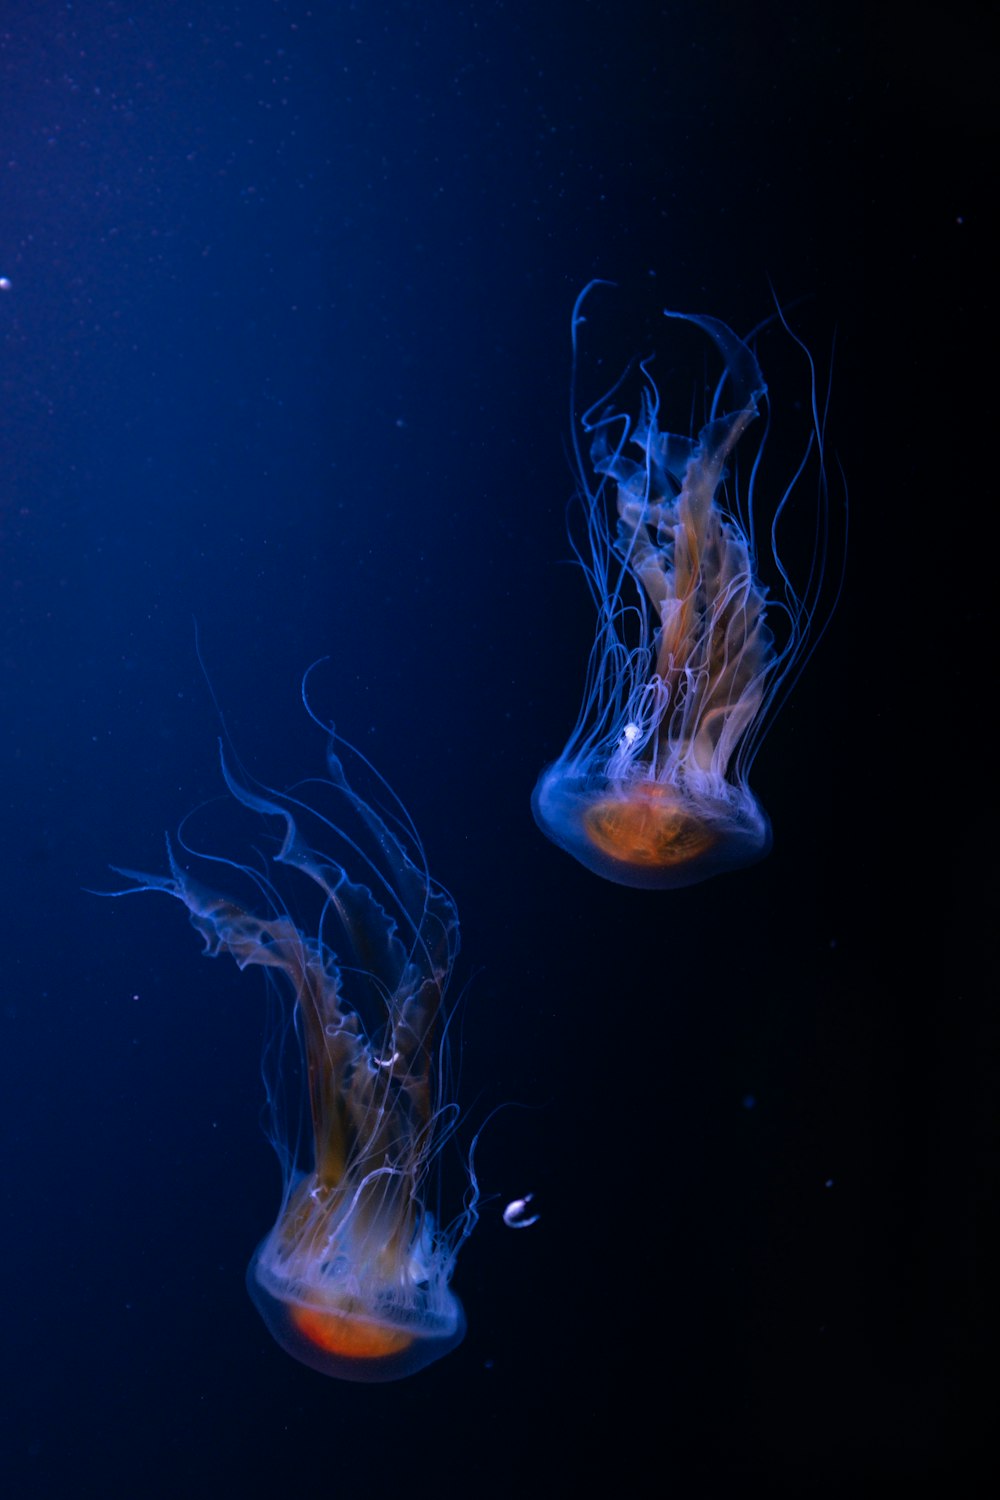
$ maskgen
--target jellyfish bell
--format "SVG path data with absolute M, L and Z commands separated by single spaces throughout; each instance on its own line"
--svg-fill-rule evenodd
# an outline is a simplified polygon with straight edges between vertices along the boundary
M 622 383 L 580 419 L 597 483 L 588 483 L 577 442 L 586 540 L 576 548 L 599 616 L 581 712 L 562 755 L 542 771 L 532 797 L 533 816 L 545 835 L 595 873 L 627 886 L 675 889 L 754 862 L 768 853 L 772 840 L 770 820 L 748 785 L 749 771 L 764 735 L 829 619 L 840 586 L 825 590 L 829 497 L 823 456 L 825 415 L 817 400 L 815 368 L 805 346 L 788 330 L 809 364 L 812 429 L 805 453 L 764 523 L 757 494 L 763 438 L 754 456 L 745 489 L 729 474 L 735 447 L 764 408 L 767 386 L 752 348 L 718 319 L 669 312 L 665 315 L 708 335 L 725 366 L 696 434 L 671 433 L 661 424 L 661 400 L 647 361 L 638 367 L 644 382 L 635 419 L 612 403 Z M 797 593 L 778 547 L 779 525 L 812 457 L 816 458 L 812 556 L 804 589 Z M 773 599 L 759 576 L 757 541 L 767 535 L 779 592 Z M 575 388 L 577 330 L 590 284 L 578 299 L 573 322 Z
M 353 1233 L 343 1222 L 359 1212 L 359 1205 L 346 1203 L 342 1193 L 323 1193 L 310 1176 L 301 1181 L 270 1233 L 262 1240 L 247 1269 L 247 1292 L 276 1342 L 293 1357 L 321 1373 L 366 1383 L 385 1382 L 409 1376 L 450 1351 L 463 1339 L 466 1323 L 461 1303 L 448 1284 L 447 1254 L 442 1262 L 432 1223 L 425 1221 L 414 1240 L 402 1247 L 393 1241 L 401 1219 L 409 1220 L 408 1205 L 389 1202 L 359 1216 L 368 1226 Z
M 592 774 L 570 776 L 553 766 L 540 777 L 531 801 L 536 822 L 549 838 L 593 872 L 616 883 L 637 888 L 658 889 L 679 888 L 762 859 L 770 850 L 772 837 L 769 819 L 748 788 L 744 796 L 723 801 L 645 777 L 629 782 Z

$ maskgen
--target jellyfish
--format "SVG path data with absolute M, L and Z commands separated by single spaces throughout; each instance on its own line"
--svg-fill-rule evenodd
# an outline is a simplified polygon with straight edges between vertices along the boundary
M 447 1226 L 438 1221 L 441 1151 L 457 1126 L 457 1105 L 447 1097 L 447 1051 L 443 1004 L 459 944 L 458 916 L 451 895 L 430 877 L 420 837 L 401 803 L 360 753 L 333 737 L 327 751 L 327 776 L 281 795 L 235 775 L 222 755 L 223 776 L 236 808 L 278 834 L 268 842 L 257 828 L 242 857 L 195 854 L 185 825 L 180 859 L 168 840 L 169 875 L 119 870 L 137 890 L 165 892 L 183 903 L 210 956 L 229 955 L 241 969 L 260 966 L 273 984 L 275 1003 L 264 1056 L 268 1132 L 282 1166 L 283 1192 L 276 1222 L 255 1251 L 247 1273 L 248 1292 L 272 1335 L 286 1352 L 323 1374 L 360 1382 L 389 1381 L 414 1373 L 456 1346 L 465 1330 L 464 1312 L 450 1284 L 458 1251 L 476 1221 L 478 1192 L 470 1155 L 464 1164 L 464 1207 Z M 201 859 L 225 873 L 226 895 L 202 884 L 186 866 Z M 367 800 L 354 790 L 344 768 L 350 755 L 374 784 L 377 794 Z
M 667 430 L 661 423 L 661 399 L 647 359 L 638 365 L 642 386 L 636 419 L 615 407 L 624 378 L 580 419 L 596 481 L 589 484 L 573 422 L 586 540 L 575 545 L 598 616 L 580 713 L 561 756 L 541 772 L 532 797 L 533 817 L 546 835 L 589 869 L 621 885 L 660 889 L 679 888 L 761 859 L 772 845 L 771 822 L 747 783 L 749 772 L 766 731 L 829 620 L 841 585 L 826 586 L 831 509 L 824 456 L 826 403 L 819 400 L 814 362 L 779 310 L 778 319 L 805 357 L 809 373 L 810 432 L 806 447 L 764 524 L 758 494 L 763 437 L 751 460 L 746 485 L 736 485 L 729 470 L 736 446 L 763 408 L 767 389 L 756 355 L 726 324 L 710 316 L 664 312 L 704 333 L 724 363 L 704 420 L 693 437 Z M 810 470 L 814 487 L 810 521 L 810 559 L 804 584 L 797 591 L 778 545 L 782 520 Z M 758 574 L 758 548 L 763 534 L 780 591 L 772 598 Z M 579 325 L 592 282 L 579 296 L 573 313 L 574 409 Z M 613 493 L 615 517 L 609 521 L 608 491 Z

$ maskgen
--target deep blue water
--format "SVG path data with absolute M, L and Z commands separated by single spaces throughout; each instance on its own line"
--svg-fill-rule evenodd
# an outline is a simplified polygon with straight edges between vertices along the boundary
M 623 1494 L 717 1494 L 722 1483 L 814 1494 L 828 1474 L 949 1474 L 952 1423 L 965 1417 L 972 1311 L 968 1161 L 950 1104 L 964 1095 L 938 1010 L 899 975 L 922 918 L 884 901 L 916 868 L 891 834 L 910 821 L 880 762 L 897 689 L 874 679 L 897 630 L 871 628 L 872 586 L 896 575 L 876 557 L 892 463 L 872 397 L 907 354 L 863 294 L 863 221 L 891 219 L 862 128 L 862 47 L 851 8 L 567 3 L 24 3 L 14 0 L 0 38 L 3 651 L 4 1034 L 3 1493 L 22 1496 L 568 1494 L 608 1466 Z M 181 910 L 153 898 L 101 903 L 110 864 L 161 869 L 164 833 L 220 788 L 217 714 L 197 657 L 195 620 L 205 667 L 243 763 L 275 787 L 321 772 L 324 745 L 298 699 L 301 673 L 320 656 L 316 707 L 376 763 L 406 803 L 462 916 L 460 1092 L 472 1129 L 505 1100 L 479 1147 L 484 1216 L 455 1276 L 470 1324 L 461 1348 L 409 1382 L 378 1388 L 328 1382 L 280 1353 L 244 1293 L 243 1268 L 277 1208 L 278 1170 L 259 1126 L 263 986 L 204 958 Z M 830 433 L 851 485 L 856 550 L 838 616 L 760 755 L 754 781 L 776 828 L 774 853 L 759 867 L 666 896 L 603 884 L 541 838 L 528 811 L 535 775 L 560 749 L 576 713 L 593 622 L 582 579 L 568 563 L 570 311 L 591 277 L 617 282 L 587 351 L 594 383 L 661 339 L 661 306 L 712 314 L 747 332 L 782 298 L 822 363 L 837 339 Z M 502 1204 L 532 1189 L 543 1217 L 522 1234 L 503 1227 Z M 779 352 L 773 382 L 790 403 L 804 394 Z M 874 279 L 917 274 L 905 256 Z

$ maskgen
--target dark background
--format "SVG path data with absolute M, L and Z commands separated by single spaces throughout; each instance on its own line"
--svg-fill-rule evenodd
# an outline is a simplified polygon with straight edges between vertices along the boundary
M 949 639 L 977 642 L 987 605 L 947 569 L 951 496 L 972 500 L 951 439 L 974 382 L 961 363 L 985 311 L 973 291 L 985 255 L 977 202 L 989 123 L 975 87 L 980 49 L 957 16 L 933 34 L 862 33 L 850 6 L 606 4 L 103 3 L 6 5 L 0 49 L 0 308 L 4 886 L 2 1488 L 10 1495 L 569 1494 L 603 1473 L 619 1493 L 818 1492 L 861 1476 L 952 1483 L 985 1441 L 976 1361 L 986 1300 L 976 1236 L 985 1162 L 982 990 L 969 979 L 969 856 L 978 843 L 970 797 L 959 843 L 942 777 L 962 775 L 963 693 L 931 663 Z M 455 1276 L 470 1328 L 458 1351 L 410 1381 L 378 1389 L 326 1381 L 280 1353 L 243 1292 L 244 1266 L 278 1204 L 278 1170 L 259 1127 L 262 984 L 202 958 L 181 911 L 162 901 L 98 902 L 110 862 L 160 869 L 163 833 L 219 787 L 216 715 L 196 657 L 194 618 L 206 666 L 243 761 L 272 786 L 321 771 L 323 742 L 298 702 L 302 670 L 324 655 L 317 705 L 374 760 L 406 802 L 463 917 L 462 1093 L 471 1128 L 506 1099 L 479 1148 L 485 1214 Z M 830 435 L 852 493 L 850 571 L 838 616 L 760 755 L 753 782 L 775 825 L 775 850 L 762 866 L 668 896 L 620 889 L 593 878 L 537 834 L 527 804 L 538 769 L 558 752 L 576 714 L 593 622 L 582 581 L 567 563 L 570 308 L 591 276 L 616 280 L 587 336 L 596 375 L 663 343 L 662 305 L 713 314 L 745 332 L 773 308 L 769 280 L 824 366 L 837 340 Z M 804 390 L 792 350 L 771 339 L 775 461 Z M 533 1189 L 543 1218 L 519 1235 L 502 1226 L 501 1205 Z

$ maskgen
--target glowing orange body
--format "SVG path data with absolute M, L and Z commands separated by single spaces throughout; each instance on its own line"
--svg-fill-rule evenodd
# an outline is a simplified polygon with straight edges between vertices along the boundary
M 587 836 L 602 853 L 630 865 L 648 868 L 677 866 L 703 855 L 717 841 L 717 834 L 686 809 L 674 788 L 651 782 L 632 786 L 624 793 L 602 798 L 588 809 L 583 820 Z
M 321 1350 L 327 1353 L 353 1359 L 379 1359 L 398 1354 L 411 1346 L 414 1341 L 412 1335 L 373 1322 L 369 1319 L 332 1311 L 327 1312 L 308 1307 L 290 1307 L 289 1311 L 292 1322 L 304 1337 Z

